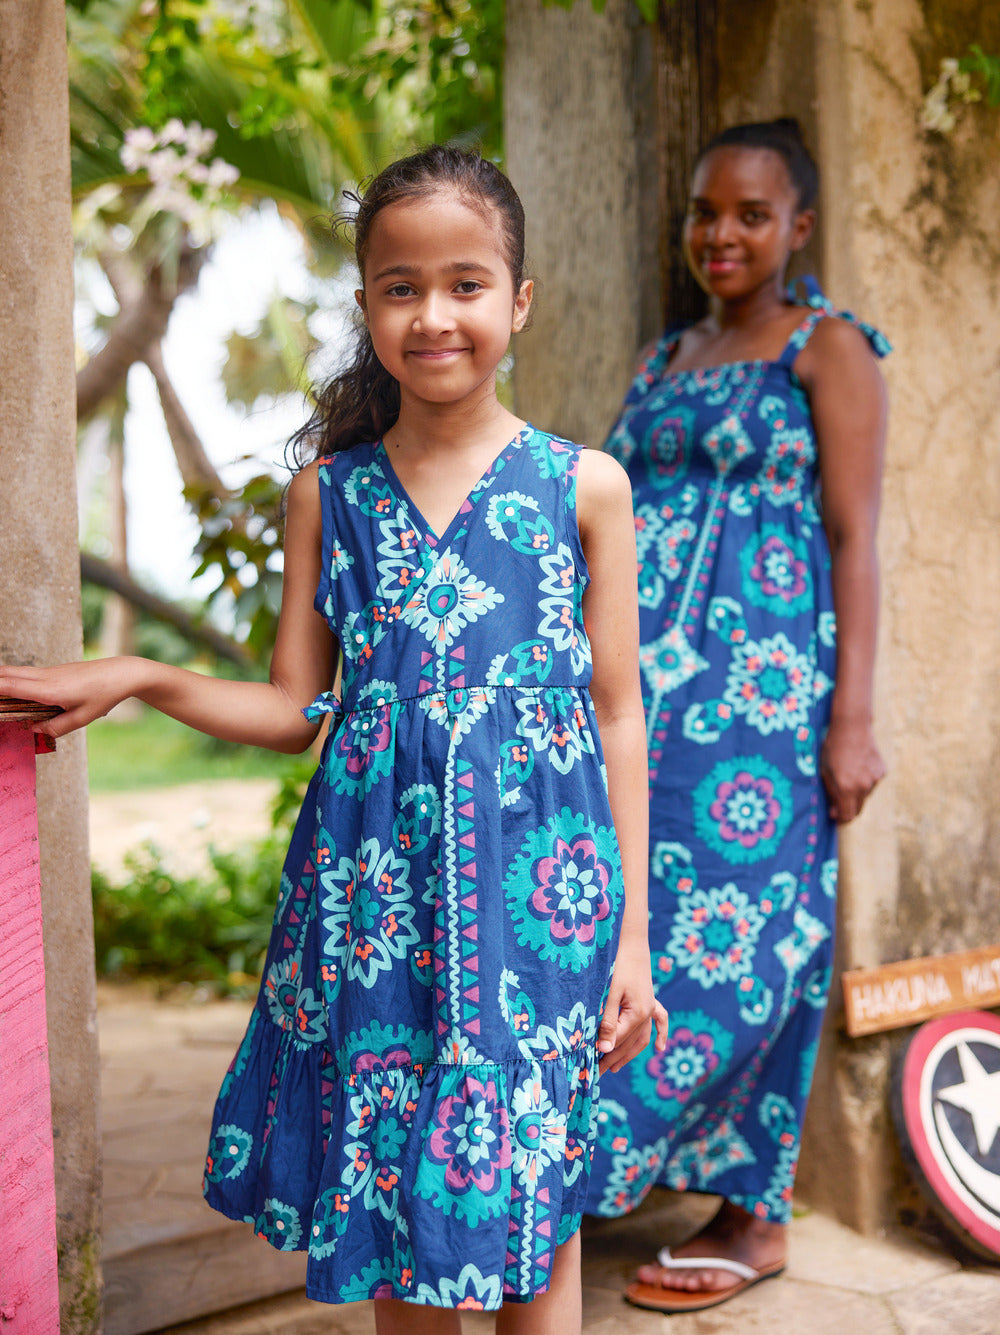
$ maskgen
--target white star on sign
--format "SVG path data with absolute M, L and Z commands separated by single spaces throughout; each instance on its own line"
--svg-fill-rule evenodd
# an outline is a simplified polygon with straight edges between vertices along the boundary
M 979 1153 L 983 1157 L 989 1152 L 1000 1126 L 1000 1069 L 992 1073 L 987 1072 L 966 1043 L 958 1043 L 957 1050 L 964 1082 L 937 1091 L 938 1097 L 966 1111 L 972 1118 Z

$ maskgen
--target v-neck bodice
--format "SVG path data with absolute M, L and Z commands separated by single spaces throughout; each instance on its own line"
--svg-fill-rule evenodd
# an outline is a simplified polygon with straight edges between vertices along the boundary
M 459 536 L 456 530 L 467 522 L 479 498 L 489 487 L 495 474 L 507 464 L 513 455 L 534 433 L 532 425 L 528 422 L 498 453 L 467 494 L 450 520 L 440 532 L 434 529 L 423 515 L 399 477 L 391 461 L 391 456 L 383 441 L 379 441 L 375 447 L 377 459 L 400 502 L 409 512 L 415 526 L 429 547 L 436 549 L 451 539 Z
M 582 595 L 588 579 L 576 522 L 575 491 L 578 449 L 528 425 L 501 451 L 467 496 L 442 535 L 435 535 L 399 480 L 381 442 L 360 446 L 320 462 L 323 519 L 323 573 L 315 604 L 329 621 L 344 650 L 343 703 L 347 709 L 361 705 L 375 682 L 373 699 L 403 699 L 475 685 L 508 688 L 529 681 L 531 685 L 587 686 L 590 675 L 590 653 L 582 619 Z

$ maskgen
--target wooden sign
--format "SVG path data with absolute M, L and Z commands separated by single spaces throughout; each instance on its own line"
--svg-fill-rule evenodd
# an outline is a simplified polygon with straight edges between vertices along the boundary
M 1000 944 L 933 957 L 927 957 L 878 966 L 874 968 L 845 971 L 842 976 L 847 1033 L 854 1037 L 916 1024 L 928 1018 L 968 1008 L 988 1008 L 1000 1005 L 1000 948 Z
M 6 1335 L 59 1335 L 59 1308 L 53 1149 L 46 1023 L 35 782 L 35 744 L 30 723 L 52 715 L 47 706 L 38 711 L 25 706 L 0 713 L 0 1091 L 0 1201 L 0 1327 Z

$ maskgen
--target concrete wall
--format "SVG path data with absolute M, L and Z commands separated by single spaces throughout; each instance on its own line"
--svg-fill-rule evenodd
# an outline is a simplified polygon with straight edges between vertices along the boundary
M 580 2 L 573 11 L 543 8 L 538 0 L 507 0 L 506 166 L 526 208 L 528 269 L 537 282 L 532 326 L 516 338 L 515 393 L 519 411 L 542 427 L 589 445 L 600 445 L 613 420 L 633 366 L 637 347 L 659 330 L 659 308 L 651 44 L 637 11 L 624 0 L 610 0 L 604 16 Z
M 55 662 L 80 657 L 81 647 L 75 470 L 75 399 L 72 312 L 73 294 L 65 24 L 63 0 L 0 0 L 0 160 L 4 164 L 0 209 L 0 462 L 5 483 L 0 489 L 0 659 L 9 663 Z M 79 1335 L 99 1329 L 99 1178 L 97 1124 L 98 1075 L 93 951 L 86 816 L 86 770 L 82 736 L 61 741 L 56 755 L 38 760 L 40 843 L 54 1132 L 63 1335 Z
M 1000 307 L 1000 109 L 971 107 L 948 139 L 920 131 L 917 114 L 942 56 L 962 55 L 972 41 L 1000 51 L 1000 8 L 988 0 L 754 0 L 716 0 L 718 123 L 797 114 L 819 157 L 823 177 L 822 222 L 810 256 L 832 298 L 882 327 L 897 347 L 885 366 L 892 406 L 881 545 L 884 591 L 877 696 L 878 730 L 892 773 L 842 840 L 840 967 L 856 967 L 1000 940 L 1000 840 L 995 777 L 1000 756 Z M 510 0 L 507 87 L 510 167 L 528 208 L 545 315 L 518 350 L 518 409 L 598 443 L 628 380 L 632 355 L 646 334 L 639 305 L 657 279 L 655 258 L 638 238 L 649 223 L 643 196 L 654 188 L 637 163 L 650 160 L 648 116 L 635 109 L 651 84 L 634 76 L 629 55 L 642 45 L 624 4 L 597 18 L 581 0 L 570 14 L 539 9 L 534 0 Z M 835 989 L 807 1126 L 799 1183 L 801 1195 L 866 1231 L 890 1222 L 909 1192 L 888 1110 L 891 1061 L 905 1034 L 850 1041 L 839 1031 L 839 995 Z

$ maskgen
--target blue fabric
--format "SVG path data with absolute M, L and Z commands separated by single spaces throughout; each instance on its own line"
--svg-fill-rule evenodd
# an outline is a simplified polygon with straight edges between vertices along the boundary
M 344 646 L 343 699 L 325 691 L 305 712 L 311 718 L 331 714 L 331 730 L 291 841 L 259 999 L 216 1107 L 205 1181 L 207 1201 L 283 1249 L 308 1249 L 308 1295 L 332 1303 L 387 1296 L 435 1306 L 497 1308 L 504 1302 L 529 1300 L 548 1286 L 554 1249 L 580 1225 L 596 1123 L 596 1032 L 614 961 L 623 888 L 589 686 L 592 659 L 580 608 L 587 577 L 574 511 L 579 448 L 528 427 L 499 456 L 440 539 L 432 533 L 398 482 L 382 444 L 359 446 L 320 463 L 324 571 L 315 602 Z
M 587 1210 L 614 1216 L 635 1208 L 654 1184 L 720 1194 L 766 1220 L 788 1221 L 802 1120 L 830 978 L 837 878 L 836 844 L 817 768 L 835 670 L 835 631 L 827 539 L 819 515 L 816 441 L 808 403 L 791 366 L 831 306 L 813 287 L 804 317 L 780 358 L 673 373 L 666 369 L 681 334 L 672 330 L 652 348 L 640 368 L 606 447 L 627 467 L 632 481 L 638 543 L 642 673 L 650 752 L 650 938 L 657 995 L 671 1014 L 667 1051 L 648 1050 L 602 1086 L 599 1137 Z M 859 326 L 880 355 L 889 347 L 871 327 Z

